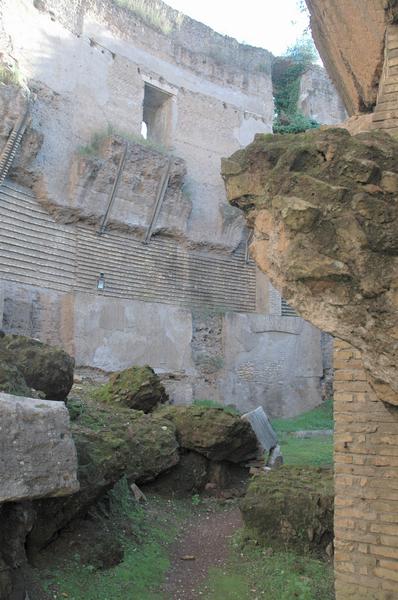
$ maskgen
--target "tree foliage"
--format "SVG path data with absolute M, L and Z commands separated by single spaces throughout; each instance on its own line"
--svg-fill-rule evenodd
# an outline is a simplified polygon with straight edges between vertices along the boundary
M 316 121 L 303 115 L 298 109 L 300 82 L 301 77 L 310 66 L 316 63 L 318 56 L 317 51 L 311 36 L 305 33 L 302 37 L 297 40 L 287 51 L 284 56 L 276 59 L 273 66 L 273 81 L 275 108 L 275 116 L 273 128 L 274 133 L 297 133 L 320 126 Z

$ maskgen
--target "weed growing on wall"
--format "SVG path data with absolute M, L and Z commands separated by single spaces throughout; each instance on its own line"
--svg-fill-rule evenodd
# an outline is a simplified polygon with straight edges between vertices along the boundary
M 180 28 L 185 16 L 180 12 L 176 12 L 176 18 L 171 17 L 174 13 L 166 6 L 161 5 L 154 2 L 149 2 L 146 0 L 113 0 L 116 4 L 129 10 L 139 17 L 144 22 L 155 29 L 166 35 L 170 34 L 174 28 Z
M 22 78 L 19 69 L 15 66 L 0 65 L 0 82 L 6 85 L 17 85 L 22 86 Z
M 99 132 L 94 132 L 88 145 L 82 146 L 78 149 L 78 153 L 83 156 L 99 156 L 101 145 L 107 137 L 117 136 L 128 142 L 141 145 L 152 149 L 163 154 L 169 154 L 170 152 L 165 146 L 146 139 L 140 135 L 136 135 L 131 133 L 120 130 L 112 125 L 108 125 L 107 129 Z

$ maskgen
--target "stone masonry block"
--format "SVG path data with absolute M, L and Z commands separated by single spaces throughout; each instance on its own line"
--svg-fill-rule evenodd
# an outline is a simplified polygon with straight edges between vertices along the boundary
M 68 410 L 62 402 L 29 398 L 0 393 L 0 502 L 38 498 L 48 496 L 61 496 L 71 494 L 79 490 L 79 484 L 77 478 L 77 459 L 75 446 L 70 431 Z

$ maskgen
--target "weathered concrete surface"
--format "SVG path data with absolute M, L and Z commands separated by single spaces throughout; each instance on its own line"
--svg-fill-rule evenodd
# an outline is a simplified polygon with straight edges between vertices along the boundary
M 107 371 L 121 370 L 129 367 L 133 364 L 141 366 L 148 364 L 160 372 L 177 372 L 192 369 L 190 341 L 192 336 L 192 319 L 190 311 L 173 306 L 97 296 L 93 297 L 86 294 L 79 294 L 76 299 L 75 329 L 76 349 L 76 365 L 89 365 Z
M 298 109 L 306 116 L 313 119 L 321 124 L 332 125 L 340 123 L 347 118 L 347 113 L 341 99 L 327 73 L 323 67 L 317 65 L 313 65 L 300 77 L 300 87 L 299 94 Z
M 388 22 L 394 16 L 386 9 L 391 3 L 387 0 L 354 0 L 305 0 L 311 15 L 311 30 L 318 49 L 326 68 L 342 98 L 347 110 L 350 115 L 359 112 L 371 112 L 376 103 L 378 86 L 384 59 L 384 45 L 385 33 Z
M 341 128 L 288 136 L 257 136 L 254 143 L 223 162 L 223 170 L 229 200 L 244 209 L 255 230 L 255 238 L 252 247 L 254 258 L 287 300 L 303 316 L 322 329 L 349 342 L 362 351 L 365 366 L 377 395 L 385 402 L 398 404 L 397 342 L 398 320 L 398 235 L 398 144 L 391 136 L 379 132 L 367 133 L 354 137 Z
M 78 491 L 76 450 L 71 435 L 68 411 L 63 403 L 8 395 L 0 392 L 1 425 L 0 430 L 0 502 L 39 498 L 50 496 L 62 496 L 72 494 Z
M 320 350 L 320 331 L 299 317 L 287 317 L 272 315 L 248 315 L 228 313 L 225 319 L 223 333 L 223 341 L 225 356 L 225 364 L 221 389 L 224 402 L 234 404 L 244 411 L 249 411 L 261 406 L 271 417 L 293 416 L 316 406 L 320 401 L 320 379 L 322 375 L 322 358 Z

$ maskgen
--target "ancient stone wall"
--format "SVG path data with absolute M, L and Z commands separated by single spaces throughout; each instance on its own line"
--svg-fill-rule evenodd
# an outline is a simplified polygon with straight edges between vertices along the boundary
M 398 413 L 396 407 L 388 406 L 375 397 L 367 382 L 360 352 L 345 342 L 335 340 L 334 366 L 335 370 L 334 410 L 335 418 L 335 543 L 336 600 L 392 600 L 398 596 L 398 518 L 397 514 L 398 494 Z
M 273 115 L 271 56 L 267 51 L 243 45 L 179 14 L 157 0 L 133 3 L 131 11 L 110 0 L 16 0 L 4 0 L 1 13 L 0 42 L 4 56 L 13 56 L 32 95 L 32 128 L 41 136 L 42 144 L 29 142 L 27 151 L 19 154 L 9 175 L 23 187 L 8 182 L 0 192 L 4 234 L 0 242 L 3 320 L 5 330 L 27 333 L 51 343 L 60 343 L 75 356 L 77 364 L 108 370 L 149 363 L 161 374 L 174 402 L 189 403 L 196 397 L 208 397 L 249 409 L 254 385 L 257 401 L 278 417 L 287 409 L 291 415 L 320 402 L 319 332 L 304 325 L 298 317 L 282 315 L 282 300 L 246 256 L 247 229 L 241 212 L 227 204 L 220 172 L 220 158 L 250 142 L 256 132 L 271 132 Z M 227 355 L 223 340 L 234 336 L 233 326 L 238 324 L 240 342 L 275 348 L 271 363 L 280 364 L 289 354 L 295 366 L 283 379 L 277 368 L 265 368 L 262 357 Z M 315 365 L 300 394 L 294 393 L 296 347 L 309 346 L 304 356 Z M 170 163 L 170 179 L 149 244 L 142 243 L 150 226 L 160 181 Z M 104 234 L 98 235 L 102 220 L 107 211 L 126 140 L 128 148 Z M 253 375 L 235 380 L 236 362 L 252 362 Z M 272 325 L 258 327 L 256 312 L 278 316 Z M 311 332 L 310 336 L 291 334 L 289 318 L 301 323 L 296 329 Z M 144 121 L 147 126 L 148 145 L 136 144 Z M 105 290 L 97 291 L 99 273 L 105 274 Z M 202 327 L 195 318 L 199 309 L 206 316 Z M 230 312 L 242 313 L 242 320 L 227 318 Z
M 41 2 L 35 3 L 7 0 L 3 10 L 3 29 L 7 32 L 9 43 L 1 51 L 11 50 L 23 75 L 36 96 L 33 112 L 33 124 L 44 134 L 44 142 L 34 165 L 35 170 L 41 172 L 42 188 L 53 202 L 66 206 L 72 204 L 69 174 L 75 152 L 81 147 L 90 144 L 93 135 L 104 133 L 110 128 L 129 136 L 140 136 L 144 116 L 147 91 L 156 90 L 160 118 L 167 120 L 160 142 L 169 150 L 186 161 L 188 171 L 186 185 L 192 204 L 192 211 L 188 223 L 183 209 L 180 226 L 191 240 L 202 243 L 215 243 L 229 250 L 235 249 L 241 240 L 244 230 L 239 214 L 225 214 L 225 200 L 219 170 L 220 158 L 252 140 L 254 133 L 271 131 L 273 107 L 270 70 L 271 56 L 267 51 L 240 45 L 234 40 L 217 34 L 208 28 L 185 17 L 182 23 L 171 30 L 156 26 L 152 3 L 146 3 L 146 14 L 140 16 L 108 0 L 76 2 Z M 131 198 L 130 216 L 140 209 Z M 229 227 L 231 220 L 238 222 L 236 227 Z M 162 5 L 160 12 L 169 10 Z
M 317 65 L 313 65 L 303 74 L 300 80 L 300 88 L 298 105 L 298 109 L 306 116 L 313 119 L 321 124 L 332 125 L 343 122 L 348 117 L 343 103 L 336 89 L 324 68 Z
M 162 377 L 174 402 L 186 404 L 197 398 L 212 397 L 227 403 L 234 403 L 245 410 L 261 404 L 273 415 L 294 414 L 319 403 L 322 371 L 319 332 L 298 317 L 282 316 L 282 299 L 265 277 L 258 275 L 251 260 L 247 264 L 242 249 L 230 255 L 186 248 L 171 238 L 155 237 L 147 246 L 127 232 L 111 229 L 99 237 L 94 228 L 79 222 L 67 225 L 56 221 L 27 189 L 8 181 L 0 188 L 0 322 L 6 331 L 34 336 L 52 344 L 60 344 L 75 356 L 77 364 L 110 371 L 125 368 L 133 364 L 151 364 Z M 97 291 L 97 278 L 102 271 L 105 275 L 105 290 Z M 264 349 L 258 353 L 252 349 Z

